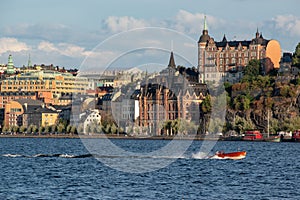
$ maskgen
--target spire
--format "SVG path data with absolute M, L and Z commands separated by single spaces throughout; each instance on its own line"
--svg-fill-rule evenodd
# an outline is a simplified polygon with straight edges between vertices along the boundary
M 30 57 L 30 53 L 29 55 L 27 67 L 32 67 L 31 58 Z
M 203 30 L 204 30 L 208 31 L 206 19 L 206 14 L 204 17 L 204 26 Z
M 168 67 L 176 68 L 174 57 L 173 52 L 172 50 L 171 53 Z
M 262 31 L 260 34 L 260 38 L 263 38 Z
M 227 40 L 225 34 L 224 35 L 222 41 L 223 42 L 227 42 Z
M 257 26 L 256 38 L 259 38 L 259 31 Z
M 202 34 L 199 39 L 198 43 L 203 43 L 203 44 L 208 42 L 210 39 L 210 35 L 209 37 L 208 31 L 206 19 L 206 15 L 204 15 L 204 25 L 203 29 Z

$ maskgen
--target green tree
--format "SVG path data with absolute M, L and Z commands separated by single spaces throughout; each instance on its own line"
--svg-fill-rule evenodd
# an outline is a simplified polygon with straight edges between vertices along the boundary
M 50 134 L 51 127 L 47 126 L 45 126 L 44 133 L 48 134 L 49 132 Z
M 107 125 L 103 126 L 103 131 L 108 134 L 111 132 L 111 125 L 109 124 L 105 124 Z
M 12 129 L 13 132 L 15 133 L 19 132 L 19 127 L 17 126 L 13 126 Z
M 71 131 L 72 126 L 70 125 L 68 125 L 66 129 L 66 133 L 70 133 Z
M 71 135 L 72 134 L 76 134 L 77 132 L 76 126 L 72 126 L 70 130 Z
M 38 131 L 38 127 L 36 125 L 32 125 L 32 132 L 35 133 Z
M 245 68 L 244 71 L 244 75 L 255 76 L 253 77 L 260 75 L 260 64 L 261 66 L 260 60 L 254 59 L 252 61 L 251 59 Z
M 44 128 L 44 127 L 40 126 L 38 131 L 40 135 L 42 132 L 43 134 Z
M 57 127 L 58 134 L 59 133 L 64 133 L 65 131 L 65 125 L 62 123 L 60 123 Z
M 281 89 L 280 87 L 280 95 L 284 97 L 288 97 L 289 95 L 289 91 L 290 89 L 288 85 L 284 85 Z
M 79 134 L 83 134 L 83 124 L 79 124 L 76 129 L 77 129 L 77 133 Z
M 8 133 L 9 127 L 5 126 L 2 128 L 2 132 L 6 133 L 7 131 Z
M 57 126 L 56 125 L 52 125 L 51 128 L 51 133 L 55 133 L 57 130 Z
M 21 134 L 22 133 L 25 133 L 26 129 L 26 127 L 25 126 L 21 126 L 19 130 Z
M 203 112 L 204 113 L 210 113 L 212 108 L 211 101 L 211 96 L 209 95 L 208 94 L 202 102 L 201 105 L 201 109 Z
M 294 53 L 293 54 L 292 60 L 292 64 L 298 67 L 300 66 L 300 43 L 297 44 L 299 45 L 297 45 Z
M 116 134 L 117 132 L 117 127 L 114 123 L 111 127 L 111 131 L 109 131 L 113 134 Z
M 247 120 L 238 116 L 237 115 L 234 126 L 234 130 L 238 132 L 239 133 L 243 133 L 244 131 L 254 129 L 255 126 L 254 125 L 252 122 L 252 121 Z

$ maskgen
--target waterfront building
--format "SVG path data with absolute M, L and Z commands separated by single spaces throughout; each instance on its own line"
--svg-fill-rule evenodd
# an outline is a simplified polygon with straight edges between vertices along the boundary
M 90 133 L 92 131 L 97 131 L 96 128 L 97 126 L 98 128 L 101 124 L 101 116 L 98 109 L 88 109 L 90 110 L 86 110 L 82 115 L 81 113 L 81 118 L 83 121 L 83 133 L 86 134 Z M 91 130 L 94 129 L 96 130 Z
M 33 71 L 11 76 L 4 80 L 1 80 L 0 85 L 0 92 L 38 92 L 39 98 L 44 98 L 48 103 L 52 103 L 52 99 L 57 99 L 63 95 L 80 94 L 85 94 L 89 84 L 87 78 L 81 77 L 76 77 L 69 73 L 54 71 L 47 70 L 45 71 L 41 71 L 35 70 L 37 71 Z
M 262 67 L 266 74 L 267 73 L 274 68 L 278 70 L 280 66 L 279 64 L 281 56 L 281 49 L 278 41 L 265 39 L 262 34 L 257 30 L 253 39 L 249 40 L 227 40 L 225 34 L 222 40 L 218 42 L 214 40 L 214 38 L 209 35 L 205 16 L 204 21 L 204 28 L 198 42 L 198 69 L 200 73 L 200 82 L 204 83 L 206 81 L 217 81 L 221 80 L 234 83 L 239 81 L 243 77 L 242 69 L 248 64 L 250 60 L 257 59 L 262 61 Z
M 4 109 L 6 104 L 13 100 L 24 99 L 28 99 L 37 100 L 38 98 L 37 92 L 0 92 L 0 109 Z
M 128 89 L 130 90 L 116 92 L 112 97 L 111 102 L 111 109 L 112 115 L 116 123 L 117 123 L 118 127 L 122 127 L 125 131 L 126 130 L 130 127 L 136 126 L 135 125 L 135 123 L 139 116 L 139 100 L 140 90 L 132 90 Z
M 4 121 L 5 121 L 4 125 L 8 127 L 17 126 L 22 126 L 29 127 L 30 125 L 34 125 L 39 127 L 42 126 L 44 126 L 42 127 L 54 125 L 56 124 L 58 120 L 59 112 L 57 111 L 53 108 L 51 109 L 45 106 L 45 105 L 42 101 L 29 99 L 19 99 L 9 102 L 5 107 L 5 117 Z
M 10 101 L 10 102 L 6 104 L 4 113 L 5 113 L 4 121 L 4 125 L 8 127 L 17 126 L 22 126 L 24 121 L 26 122 L 28 119 L 25 118 L 23 121 L 23 114 L 29 107 L 32 109 L 34 109 L 39 107 L 44 103 L 41 101 L 29 99 L 17 99 L 19 100 Z M 32 117 L 32 119 L 36 120 L 40 120 L 41 118 L 42 117 L 36 118 L 38 117 Z
M 207 89 L 205 84 L 199 84 L 198 82 L 199 73 L 195 70 L 176 67 L 173 51 L 171 53 L 168 67 L 162 71 L 153 79 L 144 81 L 141 85 L 139 100 L 139 112 L 138 125 L 142 127 L 146 127 L 149 134 L 159 135 L 163 134 L 172 135 L 172 131 L 171 133 L 163 129 L 163 123 L 167 121 L 172 121 L 177 119 L 181 119 L 190 122 L 194 122 L 198 124 L 200 117 L 200 104 L 205 97 Z
M 38 99 L 37 94 L 36 92 L 0 92 L 0 124 L 3 124 L 5 117 L 5 108 L 6 104 L 10 103 L 12 101 L 20 99 L 29 99 L 36 100 Z

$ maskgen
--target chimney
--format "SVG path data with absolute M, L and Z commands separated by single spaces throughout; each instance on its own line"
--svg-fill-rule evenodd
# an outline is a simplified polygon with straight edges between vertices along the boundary
M 24 103 L 25 111 L 27 111 L 27 103 Z
M 44 108 L 45 108 L 45 104 L 41 104 L 41 107 Z

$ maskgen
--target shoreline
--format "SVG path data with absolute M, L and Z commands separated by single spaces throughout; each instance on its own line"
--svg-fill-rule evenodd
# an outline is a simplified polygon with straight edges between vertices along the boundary
M 20 134 L 6 135 L 2 134 L 1 136 L 0 134 L 0 138 L 43 138 L 64 139 L 124 139 L 145 140 L 194 140 L 199 140 L 201 141 L 206 140 L 210 140 L 214 141 L 223 140 L 222 138 L 213 137 L 195 136 L 146 136 L 144 137 L 138 136 L 116 135 L 117 134 L 111 135 L 98 134 L 88 135 L 81 135 L 61 134 L 57 134 L 49 135 L 51 134 L 43 135 L 30 135 Z
M 36 135 L 14 134 L 4 135 L 6 134 L 0 134 L 0 139 L 3 138 L 30 138 L 61 139 L 115 139 L 136 140 L 185 140 L 206 141 L 228 141 L 255 142 L 266 142 L 268 141 L 260 140 L 253 140 L 255 141 L 249 140 L 250 141 L 244 140 L 235 140 L 229 139 L 222 137 L 214 137 L 198 135 L 192 136 L 194 135 L 186 136 L 143 136 L 145 137 L 139 136 L 131 136 L 120 134 L 122 135 L 112 134 L 107 134 L 109 135 L 103 134 L 82 135 L 60 134 L 56 134 Z M 279 142 L 297 142 L 290 139 L 291 140 L 285 140 Z

